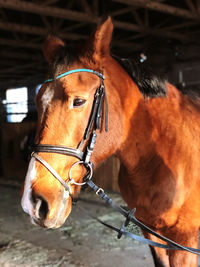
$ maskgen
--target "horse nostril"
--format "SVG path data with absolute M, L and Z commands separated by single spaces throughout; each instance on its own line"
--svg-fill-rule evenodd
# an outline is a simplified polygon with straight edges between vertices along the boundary
M 48 205 L 46 201 L 41 197 L 39 196 L 35 196 L 37 197 L 33 197 L 33 201 L 35 205 L 35 215 L 37 219 L 44 220 L 46 219 L 48 211 Z

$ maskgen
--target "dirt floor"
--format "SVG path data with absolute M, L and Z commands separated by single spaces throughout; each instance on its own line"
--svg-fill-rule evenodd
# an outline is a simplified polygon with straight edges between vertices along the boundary
M 63 227 L 53 230 L 42 229 L 31 224 L 29 218 L 22 210 L 20 204 L 20 186 L 10 186 L 9 183 L 0 183 L 0 266 L 9 267 L 13 267 L 17 266 L 30 267 L 42 266 L 49 267 L 60 267 L 65 266 L 72 267 L 76 266 L 89 267 L 108 267 L 112 266 L 119 267 L 152 267 L 153 263 L 148 247 L 142 244 L 124 237 L 118 240 L 115 233 L 101 225 L 85 213 L 83 209 L 88 210 L 99 217 L 101 219 L 118 226 L 121 224 L 122 220 L 121 216 L 105 206 L 102 202 L 94 193 L 89 191 L 80 193 L 81 200 L 73 208 L 72 213 Z M 119 194 L 110 194 L 117 203 L 124 204 Z M 139 232 L 138 228 L 133 228 L 133 232 Z

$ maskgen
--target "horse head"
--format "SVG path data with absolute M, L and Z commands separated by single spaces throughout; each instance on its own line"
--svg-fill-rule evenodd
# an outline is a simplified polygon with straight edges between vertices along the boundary
M 112 36 L 113 26 L 111 19 L 109 17 L 105 22 L 98 26 L 95 32 L 83 46 L 75 52 L 69 52 L 68 46 L 63 41 L 56 37 L 49 36 L 44 45 L 44 55 L 50 66 L 50 79 L 44 82 L 36 98 L 36 102 L 38 113 L 38 121 L 35 141 L 36 147 L 36 151 L 31 158 L 25 182 L 22 200 L 22 206 L 25 212 L 30 215 L 32 222 L 44 227 L 51 228 L 55 228 L 59 227 L 63 224 L 70 213 L 72 206 L 72 199 L 76 197 L 80 190 L 83 179 L 91 163 L 95 166 L 117 150 L 121 141 L 121 114 L 116 112 L 121 106 L 120 96 L 113 89 L 117 80 L 113 82 L 109 73 L 111 65 L 115 63 L 110 54 L 110 44 Z M 105 91 L 103 91 L 104 102 L 99 100 L 101 102 L 96 109 L 96 117 L 102 116 L 97 128 L 97 118 L 91 119 L 95 104 L 96 94 L 106 89 L 109 105 L 109 119 L 112 119 L 112 129 L 110 126 L 108 134 L 103 126 L 105 123 Z M 81 147 L 83 152 L 88 148 L 88 142 L 93 145 L 90 140 L 93 129 L 97 129 L 97 139 L 94 151 L 88 164 L 76 163 L 83 157 L 78 155 Z M 55 151 L 48 151 L 44 150 L 46 144 L 48 148 L 56 147 L 71 149 L 73 153 L 58 153 Z M 55 179 L 56 175 L 62 178 Z M 104 87 L 104 74 L 105 76 L 105 89 Z

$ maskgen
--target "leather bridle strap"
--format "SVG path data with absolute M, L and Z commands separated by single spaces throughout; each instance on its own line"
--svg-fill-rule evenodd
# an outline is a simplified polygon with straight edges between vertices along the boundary
M 136 210 L 135 207 L 133 210 L 129 211 L 126 210 L 120 206 L 115 203 L 108 195 L 104 193 L 104 190 L 96 185 L 92 180 L 87 180 L 86 178 L 86 183 L 91 189 L 95 191 L 98 196 L 103 199 L 106 203 L 107 204 L 117 211 L 121 213 L 126 219 L 121 228 L 117 228 L 107 223 L 106 223 L 95 217 L 95 219 L 105 226 L 117 232 L 118 232 L 118 238 L 119 238 L 123 235 L 130 237 L 138 241 L 140 241 L 148 244 L 149 245 L 155 246 L 161 248 L 173 250 L 184 250 L 195 254 L 200 255 L 200 250 L 198 249 L 183 246 L 159 234 L 138 220 L 134 215 L 134 214 Z M 125 227 L 131 222 L 136 225 L 146 232 L 155 236 L 161 240 L 167 243 L 169 245 L 162 244 L 142 237 L 125 231 Z M 92 217 L 94 218 L 93 214 Z
M 79 159 L 79 160 L 83 160 L 84 154 L 84 152 L 80 151 L 82 150 L 67 147 L 63 146 L 58 146 L 42 144 L 32 145 L 32 150 L 37 153 L 40 152 L 52 153 L 56 153 L 66 155 L 75 157 Z
M 86 127 L 82 142 L 87 139 L 93 126 L 94 130 L 98 129 L 99 131 L 101 124 L 100 126 L 100 122 L 103 112 L 103 104 L 105 99 L 105 131 L 108 131 L 108 118 L 107 120 L 108 114 L 108 107 L 106 93 L 103 79 L 101 79 L 101 84 L 99 88 L 97 90 L 94 96 L 93 106 L 91 112 L 87 127 Z
M 87 126 L 83 135 L 83 137 L 77 148 L 72 148 L 64 146 L 51 145 L 47 144 L 36 144 L 31 147 L 33 151 L 32 156 L 36 159 L 47 168 L 52 175 L 64 186 L 65 190 L 71 194 L 71 189 L 70 185 L 74 184 L 79 185 L 85 184 L 86 183 L 76 183 L 70 176 L 66 183 L 51 166 L 40 156 L 36 153 L 56 153 L 74 157 L 79 159 L 80 161 L 74 163 L 71 167 L 69 173 L 69 177 L 74 164 L 83 164 L 87 172 L 86 176 L 91 178 L 93 173 L 93 165 L 90 160 L 91 156 L 93 152 L 96 139 L 97 135 L 96 134 L 96 130 L 100 130 L 101 125 L 100 124 L 104 108 L 104 99 L 105 101 L 105 129 L 107 132 L 108 114 L 108 107 L 105 89 L 104 82 L 105 76 L 101 73 L 93 70 L 87 69 L 74 69 L 59 75 L 54 79 L 48 79 L 43 83 L 47 83 L 61 78 L 68 75 L 79 72 L 88 72 L 97 75 L 100 79 L 100 85 L 97 89 L 94 96 L 93 106 L 91 112 Z M 84 151 L 80 149 L 83 144 L 87 139 L 87 144 Z
M 51 174 L 62 184 L 65 189 L 65 191 L 69 192 L 70 197 L 72 192 L 71 193 L 70 180 L 69 182 L 65 182 L 55 170 L 55 169 L 51 167 L 51 165 L 47 163 L 44 159 L 37 154 L 38 153 L 33 152 L 31 155 L 31 157 L 33 157 L 39 161 L 42 165 L 46 167 Z

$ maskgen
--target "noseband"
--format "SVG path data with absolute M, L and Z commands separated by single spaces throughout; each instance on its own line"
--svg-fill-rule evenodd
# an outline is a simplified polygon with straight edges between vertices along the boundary
M 104 101 L 105 103 L 105 131 L 107 131 L 108 126 L 108 107 L 104 82 L 105 77 L 102 73 L 89 69 L 74 69 L 57 76 L 55 79 L 50 79 L 46 80 L 43 84 L 50 82 L 75 73 L 83 72 L 87 72 L 96 75 L 100 78 L 100 85 L 97 89 L 94 96 L 93 104 L 90 116 L 83 137 L 81 141 L 76 148 L 72 148 L 64 146 L 59 146 L 47 144 L 38 144 L 32 146 L 33 151 L 31 155 L 33 157 L 46 167 L 51 174 L 63 185 L 67 193 L 67 196 L 72 194 L 71 189 L 72 184 L 78 185 L 82 185 L 87 182 L 79 183 L 75 182 L 71 176 L 71 172 L 74 167 L 79 164 L 83 165 L 87 171 L 86 175 L 84 176 L 83 180 L 87 180 L 92 178 L 93 172 L 93 165 L 90 159 L 93 152 L 96 139 L 96 130 L 99 130 L 101 127 L 104 115 Z M 40 153 L 56 153 L 74 157 L 80 160 L 74 163 L 71 167 L 69 173 L 69 179 L 65 182 L 60 176 L 42 157 L 37 154 Z M 88 143 L 83 152 L 81 149 L 82 146 L 87 139 Z

